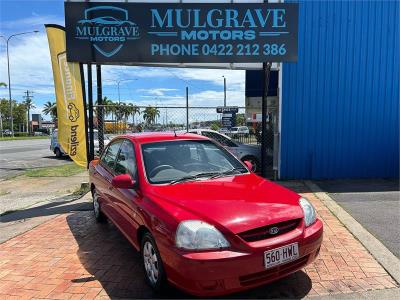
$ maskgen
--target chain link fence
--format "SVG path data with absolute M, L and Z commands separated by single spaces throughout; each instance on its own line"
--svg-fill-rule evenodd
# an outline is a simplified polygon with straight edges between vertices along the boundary
M 100 152 L 104 149 L 104 145 L 116 135 L 127 133 L 174 131 L 182 131 L 198 129 L 214 130 L 227 136 L 239 144 L 245 144 L 252 145 L 256 147 L 261 144 L 261 123 L 252 122 L 246 116 L 244 107 L 240 107 L 235 117 L 235 127 L 242 127 L 246 132 L 235 131 L 235 129 L 229 131 L 223 127 L 222 114 L 217 112 L 217 107 L 197 107 L 171 106 L 139 106 L 123 103 L 124 104 L 104 105 L 98 105 L 94 106 L 94 125 L 98 132 Z M 274 132 L 273 123 L 267 123 L 267 167 L 272 170 L 273 161 L 274 137 Z M 271 116 L 270 120 L 274 120 Z

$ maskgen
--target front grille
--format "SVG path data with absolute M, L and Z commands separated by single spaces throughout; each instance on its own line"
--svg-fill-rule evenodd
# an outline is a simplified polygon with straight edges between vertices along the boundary
M 243 286 L 249 286 L 265 282 L 271 281 L 277 278 L 277 277 L 289 274 L 300 269 L 307 264 L 308 258 L 309 260 L 309 255 L 306 256 L 294 261 L 260 272 L 252 274 L 239 277 L 240 283 Z
M 261 227 L 240 233 L 239 234 L 240 237 L 244 240 L 248 242 L 252 242 L 262 240 L 281 235 L 282 234 L 286 233 L 295 229 L 299 224 L 301 220 L 302 219 L 294 219 L 296 220 L 291 220 L 279 223 L 273 224 L 267 226 Z M 270 233 L 270 229 L 272 228 L 275 227 L 279 230 L 276 234 L 272 234 Z

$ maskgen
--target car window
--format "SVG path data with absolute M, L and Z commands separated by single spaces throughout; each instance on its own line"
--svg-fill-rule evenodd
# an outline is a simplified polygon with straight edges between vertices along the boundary
M 203 130 L 202 135 L 212 139 L 218 142 L 222 145 L 228 147 L 236 147 L 236 144 L 232 142 L 232 141 L 225 137 L 219 134 L 212 132 L 204 131 Z
M 116 175 L 127 174 L 129 174 L 134 180 L 136 177 L 136 162 L 133 143 L 129 141 L 125 139 L 121 146 L 120 151 L 116 160 L 115 171 Z
M 182 141 L 172 141 L 151 143 L 142 145 L 142 151 L 146 175 L 150 183 L 167 183 L 188 176 L 195 176 L 199 174 L 216 174 L 238 168 L 243 169 L 242 165 L 235 157 L 222 147 L 208 140 L 186 140 Z
M 109 145 L 101 158 L 101 161 L 103 165 L 111 170 L 115 169 L 114 168 L 115 162 L 120 146 L 122 142 L 121 140 L 118 140 Z

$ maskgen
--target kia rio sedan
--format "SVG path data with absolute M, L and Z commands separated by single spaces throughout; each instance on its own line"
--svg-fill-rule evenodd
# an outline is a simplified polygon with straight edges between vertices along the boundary
M 303 197 L 250 172 L 251 164 L 247 162 L 243 163 L 218 144 L 205 137 L 193 134 L 149 133 L 119 136 L 111 141 L 100 158 L 90 163 L 90 181 L 95 217 L 100 222 L 109 219 L 141 254 L 146 282 L 158 292 L 169 283 L 191 294 L 199 296 L 213 296 L 231 293 L 255 287 L 281 278 L 297 271 L 313 261 L 319 253 L 324 225 L 317 218 L 313 206 Z

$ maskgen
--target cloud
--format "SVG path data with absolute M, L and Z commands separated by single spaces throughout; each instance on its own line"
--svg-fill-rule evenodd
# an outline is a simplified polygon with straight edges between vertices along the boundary
M 178 89 L 172 88 L 157 88 L 153 89 L 141 89 L 135 90 L 139 93 L 144 93 L 149 95 L 160 96 L 165 96 L 166 92 L 178 91 Z
M 58 24 L 63 26 L 65 21 L 61 18 L 55 15 L 39 15 L 36 13 L 32 13 L 32 16 L 25 18 L 18 19 L 0 22 L 0 29 L 3 31 L 13 30 L 14 31 L 19 31 L 19 29 L 25 30 L 25 32 L 27 28 L 32 28 L 32 30 L 43 30 L 44 24 Z

